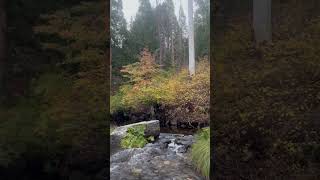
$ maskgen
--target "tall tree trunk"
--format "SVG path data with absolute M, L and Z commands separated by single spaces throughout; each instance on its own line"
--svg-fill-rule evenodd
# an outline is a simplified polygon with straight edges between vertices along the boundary
M 165 45 L 164 52 L 164 59 L 166 66 L 168 63 L 168 59 L 171 57 L 168 57 L 169 52 L 170 54 L 169 47 L 169 38 L 167 32 L 165 37 L 164 38 L 165 43 L 164 41 Z
M 171 43 L 171 53 L 172 65 L 175 66 L 176 66 L 175 60 L 175 56 L 174 52 L 175 54 L 174 49 L 174 41 L 173 34 L 172 32 Z
M 160 32 L 160 30 L 158 34 L 159 40 L 159 60 L 158 61 L 159 65 L 162 65 L 163 54 L 163 50 L 162 37 Z M 158 29 L 160 29 L 159 27 Z
M 5 68 L 6 70 L 5 66 L 7 58 L 7 32 L 6 7 L 6 0 L 0 0 L 0 96 L 3 95 L 4 86 L 4 82 Z
M 188 63 L 187 54 L 187 48 L 186 50 L 187 46 L 186 48 L 186 42 L 183 38 L 182 44 L 183 42 L 182 48 L 183 46 L 183 66 L 186 67 Z
M 163 46 L 161 32 L 161 17 L 159 9 L 157 9 L 157 28 L 158 32 L 159 44 L 159 49 L 160 47 L 159 54 L 159 65 L 162 65 L 163 55 Z M 159 2 L 160 1 L 156 0 L 156 7 L 159 7 Z
M 253 0 L 253 25 L 256 42 L 259 43 L 263 41 L 271 41 L 272 37 L 271 24 L 271 0 Z
M 189 31 L 189 71 L 190 75 L 193 75 L 195 72 L 195 59 L 194 42 L 194 35 L 193 18 L 193 0 L 188 0 L 188 13 Z
M 183 55 L 184 56 L 183 52 L 182 39 L 182 32 L 183 31 L 179 32 L 179 39 L 178 48 L 179 46 L 178 51 L 178 68 L 181 68 L 182 67 L 183 57 L 184 59 Z

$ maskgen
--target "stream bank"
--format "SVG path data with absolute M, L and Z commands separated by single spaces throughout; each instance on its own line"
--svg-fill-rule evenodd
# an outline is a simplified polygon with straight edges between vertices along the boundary
M 194 142 L 194 137 L 191 135 L 161 133 L 154 143 L 148 143 L 145 147 L 141 148 L 124 149 L 117 152 L 110 157 L 110 176 L 111 180 L 119 180 L 123 179 L 130 180 L 158 180 L 187 180 L 185 179 L 194 180 L 203 180 L 204 178 L 196 171 L 192 165 L 188 155 L 191 146 Z

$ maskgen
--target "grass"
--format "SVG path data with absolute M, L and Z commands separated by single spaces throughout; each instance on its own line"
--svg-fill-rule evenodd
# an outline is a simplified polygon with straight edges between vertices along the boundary
M 199 170 L 202 174 L 204 177 L 209 178 L 210 166 L 210 129 L 208 128 L 204 128 L 199 132 L 197 133 L 196 137 L 196 141 L 192 146 L 191 153 L 191 157 L 192 161 L 198 171 Z

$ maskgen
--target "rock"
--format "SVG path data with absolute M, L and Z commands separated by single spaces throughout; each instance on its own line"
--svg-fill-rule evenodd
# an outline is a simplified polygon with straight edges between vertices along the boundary
M 144 146 L 146 147 L 159 148 L 160 146 L 160 144 L 149 143 Z
M 122 138 L 126 135 L 128 128 L 133 127 L 140 125 L 145 125 L 145 132 L 144 132 L 146 137 L 152 136 L 157 137 L 159 137 L 160 133 L 160 127 L 159 120 L 153 120 L 149 121 L 145 121 L 137 123 L 127 125 L 118 127 L 114 130 L 113 131 L 110 136 L 110 144 L 111 150 L 110 148 L 111 155 L 120 150 L 121 148 L 120 143 Z
M 159 142 L 160 143 L 168 144 L 171 143 L 171 139 L 163 138 L 164 139 L 160 139 Z
M 136 149 L 126 149 L 117 153 L 112 156 L 111 155 L 110 162 L 113 163 L 118 163 L 126 161 L 130 159 L 135 150 Z
M 132 168 L 132 172 L 137 175 L 141 174 L 142 170 L 143 169 L 138 169 L 134 168 L 133 170 Z
M 186 146 L 184 147 L 188 148 L 194 143 L 194 139 L 193 136 L 192 136 L 188 135 L 190 136 L 185 136 L 176 138 L 175 141 L 176 144 Z
M 160 145 L 160 149 L 164 149 L 168 148 L 168 144 L 166 143 L 161 143 Z
M 186 147 L 181 144 L 175 144 L 176 141 L 188 141 L 185 139 L 192 139 L 191 137 L 181 135 L 173 134 L 163 134 L 161 133 L 158 139 L 153 143 L 148 143 L 145 147 L 141 148 L 136 148 L 123 150 L 111 156 L 110 169 L 110 178 L 113 180 L 119 180 L 123 179 L 130 180 L 163 180 L 182 179 L 205 180 L 194 168 L 188 158 L 186 158 L 187 154 L 183 152 L 186 151 Z M 164 150 L 160 147 L 164 145 L 168 146 Z M 168 143 L 174 149 L 174 151 L 169 148 Z
M 180 146 L 182 147 L 178 147 L 177 152 L 180 153 L 185 153 L 187 150 L 185 146 Z

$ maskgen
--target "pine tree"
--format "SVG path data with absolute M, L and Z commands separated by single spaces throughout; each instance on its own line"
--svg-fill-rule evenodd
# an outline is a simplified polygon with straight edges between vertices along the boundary
M 150 0 L 140 0 L 140 5 L 137 13 L 132 25 L 132 27 L 130 30 L 131 36 L 131 40 L 130 40 L 132 44 L 129 46 L 135 50 L 134 54 L 138 55 L 143 49 L 143 48 L 147 48 L 152 52 L 154 52 L 158 45 L 156 35 L 156 28 L 154 12 L 149 1 Z
M 208 55 L 209 48 L 210 30 L 210 25 L 209 21 L 210 17 L 210 11 L 209 9 L 210 5 L 210 1 L 208 0 L 195 0 L 195 4 L 197 5 L 197 8 L 194 15 L 194 20 L 195 46 L 195 58 L 197 59 L 206 55 Z
M 178 64 L 178 56 L 177 52 L 178 50 L 178 42 L 179 24 L 176 16 L 174 12 L 174 5 L 172 0 L 168 0 L 162 3 L 157 5 L 155 10 L 158 16 L 156 20 L 157 20 L 157 28 L 159 44 L 159 61 L 163 66 L 168 67 L 176 67 Z
M 186 47 L 186 38 L 185 38 L 187 35 L 186 17 L 183 10 L 182 6 L 181 4 L 179 11 L 179 16 L 178 20 L 179 24 L 178 41 L 179 39 L 178 45 L 178 49 L 179 67 L 181 67 L 185 65 L 187 65 L 187 59 L 186 55 L 187 51 Z
M 122 0 L 112 0 L 111 3 L 111 25 L 110 27 L 112 36 L 111 37 L 111 47 L 122 47 L 123 43 L 123 39 L 124 40 L 127 33 L 127 24 L 124 18 L 124 15 L 122 9 L 123 9 L 122 4 Z

